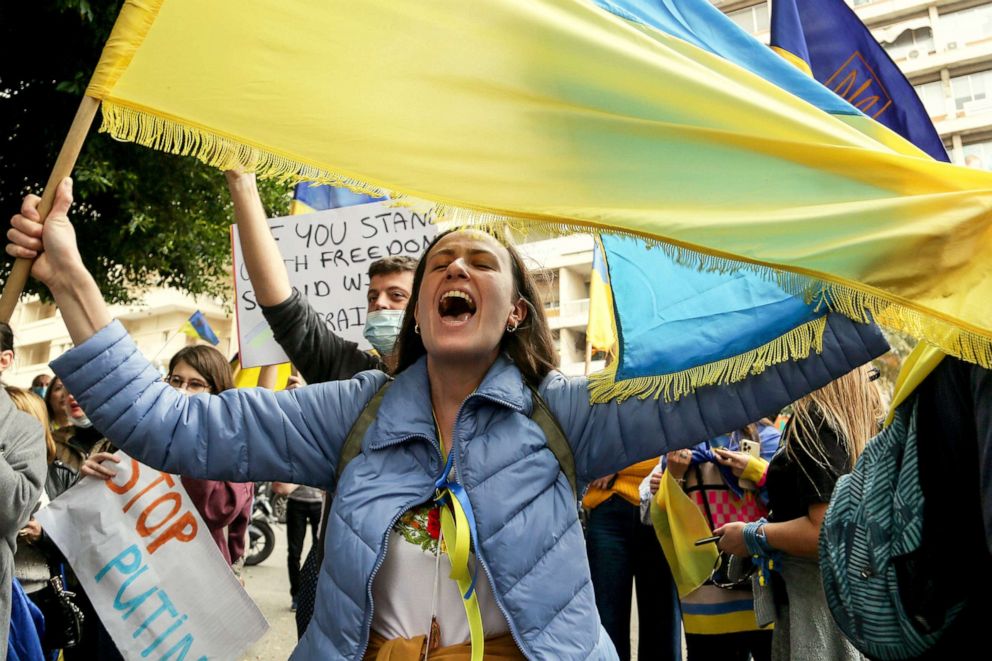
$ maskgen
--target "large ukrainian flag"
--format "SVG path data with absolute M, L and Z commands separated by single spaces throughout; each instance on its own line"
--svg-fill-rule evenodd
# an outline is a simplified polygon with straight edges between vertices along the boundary
M 427 2 L 316 0 L 133 0 L 126 3 L 87 93 L 103 101 L 103 129 L 120 139 L 197 157 L 220 168 L 241 167 L 267 175 L 343 184 L 366 193 L 417 197 L 436 202 L 449 218 L 633 235 L 663 246 L 675 258 L 715 269 L 747 269 L 772 277 L 790 293 L 819 297 L 844 314 L 909 332 L 965 359 L 992 367 L 992 259 L 992 174 L 934 161 L 772 53 L 703 0 L 434 0 Z

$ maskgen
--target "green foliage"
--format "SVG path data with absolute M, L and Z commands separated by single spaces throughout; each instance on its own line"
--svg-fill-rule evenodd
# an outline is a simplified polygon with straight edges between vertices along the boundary
M 73 174 L 75 203 L 72 215 L 83 257 L 107 298 L 114 303 L 132 301 L 147 286 L 167 285 L 196 294 L 227 296 L 231 285 L 229 224 L 233 215 L 223 174 L 192 159 L 171 156 L 129 144 L 118 143 L 97 132 L 99 117 L 88 137 Z M 5 45 L 5 56 L 0 59 L 0 134 L 6 141 L 0 152 L 0 217 L 6 218 L 20 207 L 20 199 L 28 192 L 40 194 L 121 3 L 86 0 L 57 0 L 53 2 L 0 2 L 0 38 Z M 288 212 L 289 191 L 285 185 L 260 181 L 263 202 L 272 216 Z M 32 280 L 27 291 L 47 297 L 47 291 Z M 11 263 L 6 261 L 0 278 L 5 279 Z

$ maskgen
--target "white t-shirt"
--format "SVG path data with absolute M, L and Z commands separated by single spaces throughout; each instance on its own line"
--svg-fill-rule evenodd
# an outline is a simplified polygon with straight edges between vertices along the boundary
M 435 554 L 439 527 L 438 509 L 429 504 L 414 508 L 401 517 L 389 534 L 389 544 L 385 558 L 373 582 L 374 611 L 372 629 L 387 639 L 408 638 L 428 634 L 431 620 L 431 608 L 436 573 L 438 586 L 438 600 L 435 613 L 441 633 L 441 647 L 470 641 L 470 630 L 457 583 L 450 576 L 451 565 L 447 555 L 442 554 L 437 572 Z M 496 603 L 484 570 L 479 566 L 476 591 L 486 637 L 498 636 L 509 631 L 508 625 Z M 469 558 L 470 569 L 474 568 L 474 554 Z

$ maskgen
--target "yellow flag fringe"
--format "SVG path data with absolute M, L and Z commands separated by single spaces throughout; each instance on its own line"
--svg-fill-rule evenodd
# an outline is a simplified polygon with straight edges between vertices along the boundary
M 822 352 L 823 335 L 826 325 L 826 315 L 801 325 L 766 344 L 739 355 L 673 373 L 616 381 L 617 362 L 589 377 L 590 402 L 603 403 L 614 400 L 621 401 L 631 397 L 637 397 L 641 399 L 662 397 L 667 401 L 675 401 L 703 386 L 728 384 L 740 381 L 750 375 L 761 373 L 769 366 L 792 360 L 807 358 L 812 350 Z
M 204 129 L 198 129 L 182 123 L 105 99 L 101 104 L 102 120 L 100 130 L 117 140 L 130 142 L 180 156 L 193 156 L 205 164 L 222 170 L 233 169 L 256 173 L 259 177 L 270 178 L 289 184 L 308 182 L 344 187 L 357 193 L 380 197 L 391 193 L 387 190 L 350 177 L 334 174 L 320 168 L 303 164 L 298 160 L 253 147 Z
M 949 354 L 992 369 L 992 336 L 962 328 L 959 322 L 919 310 L 908 301 L 893 301 L 887 294 L 854 282 L 827 282 L 819 274 L 796 272 L 784 266 L 766 264 L 731 255 L 710 253 L 704 247 L 682 244 L 670 239 L 569 219 L 550 219 L 545 215 L 507 215 L 490 210 L 470 208 L 442 200 L 432 200 L 435 212 L 433 221 L 451 227 L 474 228 L 502 235 L 526 236 L 530 231 L 543 231 L 553 235 L 599 232 L 637 238 L 649 246 L 662 249 L 678 263 L 705 271 L 728 272 L 747 270 L 774 281 L 788 293 L 824 303 L 825 307 L 859 322 L 875 322 L 887 328 L 914 336 Z M 388 196 L 403 203 L 404 193 L 377 186 L 353 177 L 335 174 L 289 157 L 244 144 L 225 136 L 106 99 L 102 100 L 102 130 L 113 137 L 177 155 L 193 156 L 206 164 L 221 169 L 238 169 L 289 183 L 310 182 L 345 187 L 356 192 L 378 197 Z M 822 343 L 822 327 L 816 339 L 802 326 L 775 341 L 746 354 L 674 374 L 635 380 L 607 387 L 604 371 L 589 379 L 594 401 L 605 401 L 613 397 L 648 396 L 680 397 L 697 387 L 740 380 L 749 374 L 744 365 L 750 360 L 761 366 L 807 356 L 809 349 Z M 799 350 L 803 341 L 807 342 L 805 349 Z
M 524 237 L 533 230 L 556 235 L 597 232 L 629 237 L 643 241 L 648 247 L 661 249 L 678 264 L 704 271 L 717 272 L 735 272 L 746 270 L 778 284 L 786 293 L 804 297 L 806 301 L 818 300 L 828 310 L 840 313 L 855 321 L 863 323 L 874 322 L 889 329 L 910 335 L 963 360 L 992 370 L 992 337 L 980 332 L 962 328 L 960 321 L 942 318 L 931 311 L 924 312 L 908 301 L 894 300 L 885 293 L 856 282 L 831 282 L 814 273 L 796 272 L 787 266 L 771 265 L 731 255 L 710 253 L 703 247 L 684 244 L 668 239 L 612 227 L 572 221 L 550 221 L 545 217 L 521 218 L 442 205 L 435 205 L 436 219 L 449 222 L 456 227 L 474 227 L 488 231 L 505 232 L 508 228 L 515 236 Z

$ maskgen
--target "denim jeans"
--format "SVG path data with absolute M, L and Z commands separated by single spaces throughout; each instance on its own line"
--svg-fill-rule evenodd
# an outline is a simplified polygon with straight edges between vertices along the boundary
M 681 659 L 681 616 L 673 580 L 662 550 L 652 527 L 641 523 L 638 507 L 615 495 L 589 512 L 586 543 L 597 607 L 604 627 L 614 643 L 621 661 L 630 659 L 630 619 L 633 583 L 636 579 L 639 630 L 638 659 Z

